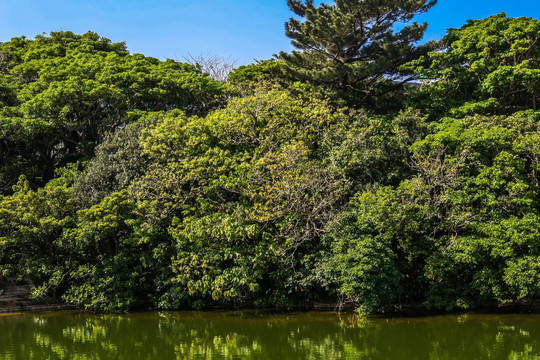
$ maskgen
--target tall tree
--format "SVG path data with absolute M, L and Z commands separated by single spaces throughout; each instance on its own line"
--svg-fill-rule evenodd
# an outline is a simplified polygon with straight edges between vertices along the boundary
M 435 4 L 437 0 L 336 0 L 333 5 L 322 4 L 316 8 L 312 0 L 288 0 L 288 6 L 297 16 L 303 19 L 291 18 L 285 25 L 286 34 L 292 41 L 293 46 L 298 49 L 289 54 L 281 51 L 280 57 L 286 61 L 289 69 L 297 79 L 321 86 L 329 90 L 332 95 L 344 100 L 351 105 L 365 103 L 376 89 L 380 89 L 382 85 L 388 85 L 388 77 L 399 76 L 398 67 L 417 56 L 420 49 L 413 44 L 421 39 L 428 24 L 409 23 L 414 16 L 425 12 Z M 394 31 L 399 23 L 408 24 L 399 31 Z

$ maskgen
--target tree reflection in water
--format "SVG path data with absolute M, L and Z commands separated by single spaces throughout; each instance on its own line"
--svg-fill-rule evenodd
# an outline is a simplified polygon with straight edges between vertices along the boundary
M 207 312 L 147 313 L 123 315 L 95 315 L 77 312 L 62 312 L 57 313 L 0 317 L 0 359 L 127 359 L 299 359 L 410 359 L 419 358 L 442 359 L 538 359 L 540 355 L 540 315 L 471 315 L 392 319 L 378 318 L 359 318 L 351 314 L 341 315 L 333 313 L 268 314 L 257 312 Z

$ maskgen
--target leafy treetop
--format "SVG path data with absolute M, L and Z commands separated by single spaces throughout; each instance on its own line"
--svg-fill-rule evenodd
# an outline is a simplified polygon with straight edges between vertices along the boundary
M 526 109 L 537 109 L 539 105 L 540 79 L 540 21 L 527 17 L 509 18 L 503 13 L 480 20 L 470 20 L 459 29 L 449 29 L 446 36 L 440 41 L 440 49 L 429 54 L 429 59 L 421 58 L 407 65 L 414 69 L 419 77 L 433 80 L 430 85 L 421 90 L 421 95 L 424 100 L 424 106 L 429 112 L 443 114 L 453 108 L 452 116 L 461 116 L 481 112 L 489 114 L 511 113 Z

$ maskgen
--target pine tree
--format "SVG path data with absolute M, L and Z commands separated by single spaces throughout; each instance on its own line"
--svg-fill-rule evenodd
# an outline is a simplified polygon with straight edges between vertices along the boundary
M 320 86 L 333 96 L 343 100 L 349 105 L 358 105 L 364 103 L 378 90 L 389 83 L 388 79 L 400 77 L 398 67 L 418 56 L 422 49 L 414 45 L 424 34 L 427 24 L 409 23 L 414 16 L 425 12 L 435 4 L 437 0 L 336 0 L 333 5 L 322 4 L 316 8 L 312 0 L 288 0 L 288 7 L 301 19 L 291 18 L 285 25 L 286 33 L 296 50 L 289 54 L 281 52 L 280 57 L 286 61 L 289 70 L 296 79 Z M 397 24 L 406 24 L 399 31 L 395 31 Z

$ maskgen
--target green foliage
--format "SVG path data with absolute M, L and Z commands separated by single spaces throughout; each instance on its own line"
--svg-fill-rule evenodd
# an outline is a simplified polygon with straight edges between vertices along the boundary
M 494 114 L 511 113 L 522 109 L 538 109 L 538 93 L 540 89 L 540 41 L 540 21 L 530 18 L 508 18 L 502 13 L 482 20 L 470 20 L 459 29 L 449 29 L 446 36 L 440 42 L 440 50 L 430 53 L 428 59 L 419 59 L 408 64 L 408 69 L 414 69 L 420 78 L 433 81 L 423 88 L 419 95 L 411 99 L 411 103 L 421 103 L 422 107 L 435 116 L 446 113 L 451 110 L 455 115 L 461 114 L 468 115 L 475 113 Z
M 168 116 L 152 127 L 142 145 L 157 165 L 131 189 L 166 214 L 176 214 L 169 232 L 177 242 L 178 253 L 173 263 L 175 291 L 185 298 L 239 304 L 254 301 L 258 304 L 279 303 L 285 300 L 287 293 L 298 293 L 295 276 L 305 276 L 307 269 L 302 269 L 301 258 L 312 248 L 316 246 L 321 228 L 339 200 L 339 182 L 332 182 L 329 173 L 317 163 L 317 151 L 326 127 L 349 119 L 341 113 L 333 113 L 324 102 L 313 100 L 309 102 L 292 98 L 288 92 L 263 88 L 244 98 L 235 99 L 223 110 L 214 112 L 205 118 L 189 117 L 181 113 Z
M 349 206 L 349 210 L 331 225 L 325 239 L 330 252 L 323 257 L 320 271 L 325 282 L 336 285 L 338 293 L 348 300 L 360 304 L 361 313 L 372 313 L 391 303 L 398 298 L 399 290 L 400 274 L 397 264 L 397 257 L 391 247 L 395 236 L 393 226 L 388 226 L 389 212 L 393 207 L 391 194 L 383 188 L 376 193 L 367 193 L 361 194 L 353 199 Z
M 356 302 L 364 313 L 383 309 L 394 302 L 423 302 L 430 307 L 450 309 L 475 307 L 481 301 L 518 301 L 538 297 L 538 266 L 536 262 L 540 241 L 538 219 L 540 194 L 538 188 L 538 113 L 528 112 L 510 117 L 492 117 L 478 116 L 461 119 L 445 119 L 443 123 L 433 126 L 431 134 L 412 145 L 409 164 L 416 173 L 412 178 L 404 180 L 395 188 L 366 188 L 355 196 L 339 219 L 329 225 L 315 277 L 321 284 L 343 296 L 343 300 Z
M 96 154 L 87 165 L 84 175 L 78 177 L 75 181 L 72 188 L 74 198 L 80 205 L 87 206 L 96 204 L 112 193 L 120 190 L 125 187 L 135 178 L 142 176 L 146 170 L 148 159 L 142 154 L 142 150 L 139 139 L 142 130 L 153 117 L 158 116 L 157 114 L 150 114 L 144 116 L 139 122 L 133 123 L 120 130 L 115 134 L 110 134 L 96 149 Z M 147 122 L 145 117 L 150 117 Z
M 0 177 L 1 192 L 6 193 L 13 183 L 13 173 L 25 173 L 32 184 L 41 184 L 53 177 L 54 169 L 75 161 L 93 156 L 95 146 L 101 142 L 103 138 L 131 120 L 127 113 L 134 110 L 149 111 L 159 111 L 180 108 L 190 113 L 203 114 L 220 105 L 225 87 L 201 73 L 198 67 L 169 60 L 163 61 L 137 54 L 129 55 L 123 43 L 114 44 L 92 32 L 77 36 L 70 32 L 58 32 L 45 36 L 37 36 L 35 40 L 16 38 L 0 45 Z
M 409 156 L 408 147 L 421 138 L 426 134 L 426 128 L 423 117 L 416 111 L 410 109 L 393 116 L 374 116 L 362 111 L 352 114 L 350 121 L 339 124 L 327 132 L 323 144 L 323 151 L 328 155 L 324 160 L 326 166 L 330 168 L 335 175 L 347 179 L 351 184 L 351 189 L 357 189 L 366 184 L 377 183 L 385 185 L 397 185 L 401 180 L 410 176 L 411 171 L 407 165 Z
M 76 210 L 72 204 L 69 188 L 72 182 L 76 172 L 70 169 L 65 169 L 60 177 L 50 182 L 46 186 L 35 191 L 31 190 L 28 182 L 23 175 L 13 189 L 13 195 L 0 198 L 0 273 L 9 276 L 14 276 L 20 279 L 28 277 L 40 282 L 47 278 L 56 268 L 58 263 L 62 263 L 65 254 L 57 247 L 56 243 L 64 228 L 72 225 L 74 215 Z
M 134 200 L 124 191 L 111 194 L 100 203 L 77 213 L 75 226 L 71 229 L 66 229 L 58 242 L 61 247 L 69 250 L 73 257 L 70 263 L 64 284 L 54 284 L 62 285 L 67 288 L 63 296 L 64 300 L 82 307 L 105 310 L 120 309 L 126 309 L 132 307 L 144 298 L 143 294 L 147 294 L 151 288 L 147 278 L 151 270 L 150 254 L 143 240 L 138 237 L 135 229 L 140 221 L 137 206 Z
M 250 83 L 256 83 L 264 81 L 287 83 L 291 80 L 284 78 L 286 74 L 284 68 L 284 61 L 271 59 L 267 60 L 258 61 L 255 64 L 243 65 L 235 69 L 229 74 L 228 79 L 229 83 L 238 86 L 249 86 Z
M 291 20 L 287 29 L 300 52 L 236 69 L 225 84 L 212 81 L 195 66 L 128 54 L 124 43 L 114 44 L 96 34 L 53 33 L 31 40 L 16 38 L 0 46 L 0 274 L 31 279 L 38 285 L 33 297 L 61 299 L 85 309 L 125 310 L 150 306 L 170 309 L 221 306 L 288 306 L 320 301 L 352 302 L 363 313 L 383 312 L 400 303 L 421 303 L 437 309 L 471 308 L 485 302 L 528 302 L 540 298 L 540 113 L 536 110 L 537 20 L 507 19 L 503 14 L 450 30 L 442 42 L 446 49 L 408 63 L 403 69 L 433 81 L 416 90 L 401 92 L 413 108 L 374 115 L 373 109 L 386 103 L 381 74 L 390 74 L 418 50 L 410 44 L 423 33 L 423 26 L 413 24 L 394 34 L 393 25 L 429 8 L 433 2 L 345 1 L 314 7 L 313 2 L 289 1 L 289 6 L 305 21 Z M 223 103 L 225 88 L 235 95 Z M 307 82 L 293 81 L 294 70 Z M 335 106 L 348 103 L 355 104 L 356 109 Z
M 536 223 L 539 207 L 539 197 L 537 167 L 538 147 L 530 145 L 538 139 L 538 124 L 535 112 L 511 117 L 487 117 L 477 116 L 461 120 L 447 119 L 438 132 L 413 146 L 413 158 L 420 175 L 430 192 L 431 201 L 435 209 L 435 223 L 430 235 L 438 248 L 432 253 L 426 263 L 426 276 L 432 284 L 428 292 L 428 302 L 436 306 L 459 307 L 472 305 L 479 300 L 517 300 L 536 293 L 525 281 L 507 276 L 525 259 L 537 254 L 539 237 Z M 511 286 L 520 291 L 511 290 Z
M 422 50 L 412 45 L 422 38 L 426 25 L 414 23 L 406 25 L 398 32 L 394 32 L 396 24 L 410 22 L 413 17 L 426 11 L 434 5 L 436 1 L 418 0 L 397 1 L 393 0 L 367 1 L 351 0 L 338 0 L 332 5 L 322 4 L 316 8 L 313 1 L 287 0 L 288 7 L 304 21 L 292 17 L 286 24 L 286 33 L 296 50 L 289 54 L 281 51 L 280 56 L 286 62 L 287 68 L 295 79 L 308 82 L 321 87 L 338 103 L 343 103 L 356 107 L 369 101 L 380 102 L 385 93 L 395 90 L 388 78 L 394 76 L 400 77 L 398 70 L 399 66 L 418 57 Z M 386 103 L 391 106 L 396 104 Z

